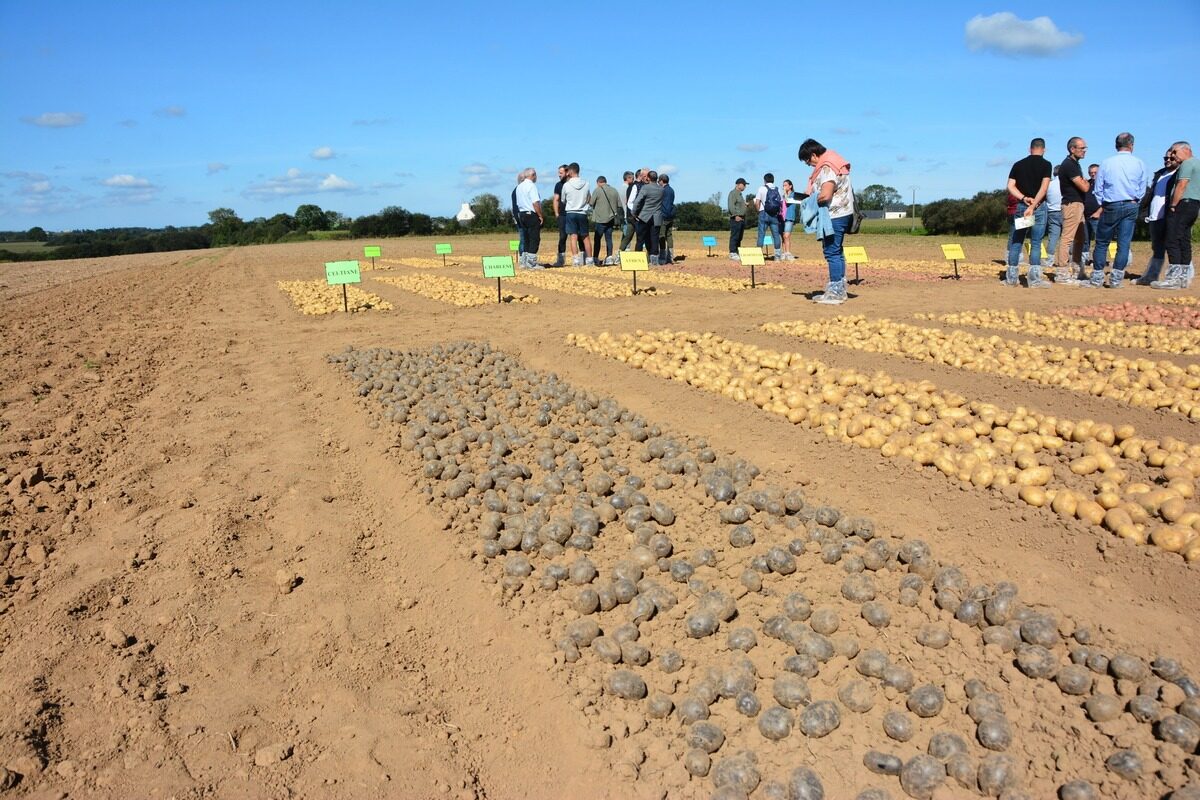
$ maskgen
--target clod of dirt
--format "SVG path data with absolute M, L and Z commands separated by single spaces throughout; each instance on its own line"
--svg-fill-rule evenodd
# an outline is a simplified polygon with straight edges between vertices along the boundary
M 278 591 L 281 594 L 289 594 L 302 582 L 302 578 L 295 572 L 287 569 L 279 569 L 275 574 L 274 581 Z
M 255 765 L 261 767 L 268 767 L 286 760 L 291 757 L 293 753 L 293 748 L 291 744 L 279 743 L 262 747 L 255 751 L 254 758 Z
M 873 688 L 867 681 L 855 678 L 838 690 L 838 698 L 848 709 L 857 713 L 866 713 L 875 705 L 875 693 Z
M 22 777 L 19 773 L 0 766 L 0 791 L 6 791 L 16 787 Z
M 131 636 L 115 623 L 110 622 L 104 625 L 101 632 L 104 639 L 110 646 L 118 649 L 127 647 L 134 643 L 135 639 Z

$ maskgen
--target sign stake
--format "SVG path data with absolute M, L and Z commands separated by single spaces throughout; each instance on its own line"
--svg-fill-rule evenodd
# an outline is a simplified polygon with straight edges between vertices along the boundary
M 633 283 L 632 284 L 632 290 L 634 297 L 638 293 L 637 284 L 637 272 L 648 270 L 648 259 L 646 251 L 639 251 L 633 252 L 628 251 L 620 253 L 620 266 L 622 271 L 632 272 Z
M 343 290 L 344 312 L 348 314 L 348 299 L 347 284 L 342 283 Z
M 750 247 L 746 248 L 738 248 L 738 252 L 742 266 L 749 266 L 751 270 L 751 288 L 756 289 L 756 278 L 755 267 L 759 265 L 765 265 L 763 248 L 759 247 Z

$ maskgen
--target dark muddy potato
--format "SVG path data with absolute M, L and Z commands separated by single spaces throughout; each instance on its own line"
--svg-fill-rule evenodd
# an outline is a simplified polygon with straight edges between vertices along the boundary
M 1076 664 L 1071 664 L 1059 668 L 1054 681 L 1065 695 L 1080 696 L 1090 693 L 1093 682 L 1093 675 L 1086 667 Z
M 999 713 L 991 713 L 986 715 L 979 721 L 976 732 L 977 739 L 982 746 L 992 751 L 1006 751 L 1011 745 L 1013 738 L 1013 734 L 1011 725 L 1005 716 Z
M 1116 751 L 1105 760 L 1105 765 L 1109 771 L 1124 779 L 1132 782 L 1137 780 L 1141 777 L 1143 770 L 1143 763 L 1141 757 L 1132 750 L 1125 749 Z
M 1157 724 L 1155 734 L 1161 740 L 1175 745 L 1182 749 L 1184 753 L 1195 753 L 1200 743 L 1200 724 L 1180 714 L 1171 714 L 1162 718 Z
M 777 741 L 787 738 L 790 734 L 794 719 L 793 713 L 785 707 L 775 706 L 762 713 L 758 720 L 758 729 L 763 737 L 770 740 Z
M 1017 788 L 1022 778 L 1022 769 L 1017 760 L 1006 754 L 993 754 L 986 757 L 980 762 L 977 776 L 979 788 L 986 797 L 999 797 L 1006 791 Z
M 954 613 L 956 620 L 970 626 L 978 626 L 984 622 L 984 614 L 982 602 L 975 600 L 969 599 L 961 602 Z
M 754 648 L 757 644 L 757 639 L 753 630 L 748 627 L 736 627 L 730 630 L 727 640 L 727 646 L 732 650 L 736 650 L 747 652 Z
M 793 770 L 788 781 L 789 800 L 825 800 L 826 796 L 824 788 L 818 774 L 808 766 L 800 766 Z
M 1140 695 L 1130 699 L 1127 708 L 1132 717 L 1140 723 L 1151 723 L 1160 719 L 1164 713 L 1162 706 L 1152 697 Z
M 873 787 L 864 790 L 860 792 L 855 796 L 854 800 L 892 800 L 892 795 L 885 789 Z
M 1149 673 L 1146 663 L 1138 657 L 1123 652 L 1113 655 L 1109 662 L 1109 670 L 1113 676 L 1119 679 L 1139 682 L 1147 677 Z
M 805 678 L 810 678 L 816 676 L 819 672 L 820 666 L 818 660 L 807 654 L 797 654 L 788 657 L 783 664 L 783 669 L 797 674 Z
M 649 663 L 651 656 L 650 650 L 641 643 L 634 641 L 626 641 L 619 644 L 622 662 L 628 664 L 638 666 L 643 666 Z
M 915 679 L 913 673 L 908 668 L 895 665 L 889 665 L 884 671 L 882 678 L 882 682 L 884 686 L 893 688 L 902 693 L 907 693 L 912 689 L 915 684 Z
M 647 716 L 653 719 L 662 719 L 667 717 L 673 712 L 675 707 L 672 699 L 666 695 L 661 693 L 657 693 L 649 697 L 647 703 L 646 712 Z
M 944 692 L 940 688 L 930 684 L 926 684 L 915 689 L 909 693 L 907 703 L 908 709 L 918 716 L 924 718 L 930 718 L 939 715 L 945 703 Z
M 955 756 L 967 754 L 969 750 L 967 742 L 959 735 L 949 731 L 937 731 L 931 737 L 927 749 L 927 753 L 937 759 L 944 762 Z
M 891 612 L 885 604 L 877 601 L 871 601 L 861 605 L 861 616 L 871 626 L 877 628 L 882 628 L 890 626 L 891 622 Z
M 706 777 L 709 773 L 711 766 L 711 758 L 709 754 L 702 750 L 692 749 L 685 754 L 684 761 L 684 767 L 688 773 L 696 777 Z
M 761 710 L 761 702 L 753 691 L 743 691 L 738 693 L 734 700 L 734 705 L 738 712 L 747 717 L 754 717 L 758 715 Z
M 1047 648 L 1051 648 L 1058 644 L 1060 640 L 1057 621 L 1052 616 L 1043 614 L 1034 614 L 1021 622 L 1020 633 L 1021 638 L 1027 643 Z
M 844 598 L 853 602 L 862 603 L 876 599 L 877 592 L 874 579 L 870 575 L 863 573 L 849 575 L 842 581 L 841 593 Z
M 858 672 L 865 677 L 881 678 L 889 664 L 888 656 L 882 651 L 875 649 L 868 649 L 859 653 L 855 661 L 855 665 Z
M 897 756 L 874 750 L 868 750 L 864 756 L 863 761 L 864 766 L 873 773 L 896 776 L 900 774 L 904 762 Z
M 838 692 L 838 698 L 845 707 L 856 713 L 865 713 L 873 708 L 875 703 L 875 690 L 867 681 L 860 679 L 853 679 L 840 688 Z
M 825 635 L 832 634 L 838 630 L 840 623 L 839 616 L 835 610 L 827 608 L 822 608 L 814 611 L 809 620 L 810 627 L 816 632 Z
M 718 788 L 730 787 L 743 792 L 748 795 L 754 791 L 761 781 L 761 777 L 754 754 L 749 752 L 744 752 L 737 755 L 720 760 L 714 766 L 712 772 L 712 780 Z
M 1174 682 L 1184 675 L 1182 665 L 1175 659 L 1162 656 L 1158 656 L 1151 662 L 1151 670 L 1158 677 L 1166 681 Z
M 715 614 L 704 610 L 698 610 L 688 615 L 685 621 L 685 625 L 689 638 L 702 638 L 713 634 L 718 630 L 719 622 Z
M 946 764 L 947 775 L 960 786 L 975 793 L 978 788 L 978 768 L 974 760 L 968 754 L 957 754 L 947 759 Z
M 808 620 L 812 612 L 812 604 L 802 593 L 794 592 L 789 594 L 785 597 L 782 605 L 782 609 L 785 615 L 791 620 L 802 622 Z
M 687 743 L 689 747 L 700 750 L 709 754 L 715 753 L 725 743 L 725 735 L 719 726 L 707 721 L 694 722 L 689 728 L 687 735 Z
M 709 704 L 703 699 L 690 694 L 678 703 L 677 715 L 684 724 L 708 719 L 710 715 Z
M 925 623 L 918 631 L 917 636 L 917 640 L 921 645 L 934 649 L 943 649 L 950 643 L 951 637 L 950 630 L 943 625 L 935 623 Z
M 900 772 L 900 781 L 902 789 L 911 797 L 917 800 L 930 800 L 937 789 L 944 781 L 946 776 L 945 765 L 940 761 L 930 756 L 918 754 L 905 762 Z
M 639 700 L 647 696 L 647 688 L 645 683 L 637 674 L 627 670 L 616 670 L 608 679 L 608 688 L 611 693 L 626 700 Z
M 1009 652 L 1015 649 L 1020 642 L 1018 636 L 1009 628 L 1002 625 L 992 625 L 983 630 L 982 638 L 985 644 L 997 646 L 1002 652 Z
M 772 694 L 774 698 L 780 705 L 790 709 L 794 709 L 809 703 L 811 699 L 811 692 L 805 680 L 800 676 L 790 672 L 782 672 L 776 677 L 772 687 Z
M 591 646 L 593 651 L 602 662 L 613 664 L 620 663 L 622 657 L 621 644 L 606 636 L 599 636 L 592 641 Z
M 807 736 L 814 738 L 821 738 L 831 733 L 840 726 L 841 718 L 837 706 L 833 702 L 821 700 L 808 705 L 800 715 L 799 724 L 800 730 Z
M 1026 675 L 1032 678 L 1049 679 L 1054 677 L 1059 667 L 1059 662 L 1052 652 L 1039 645 L 1023 644 L 1017 647 L 1017 667 Z

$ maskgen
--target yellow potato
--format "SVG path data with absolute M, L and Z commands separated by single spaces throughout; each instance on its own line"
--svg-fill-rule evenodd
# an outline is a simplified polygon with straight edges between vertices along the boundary
M 1035 507 L 1043 507 L 1047 501 L 1047 493 L 1041 486 L 1031 485 L 1023 485 L 1019 491 L 1019 497 L 1026 503 Z

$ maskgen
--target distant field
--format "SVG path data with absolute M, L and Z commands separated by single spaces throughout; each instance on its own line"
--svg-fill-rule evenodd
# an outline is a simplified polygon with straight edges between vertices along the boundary
M 26 242 L 0 242 L 0 250 L 6 250 L 16 253 L 25 253 L 47 251 L 58 249 L 43 242 L 36 242 L 28 241 Z

